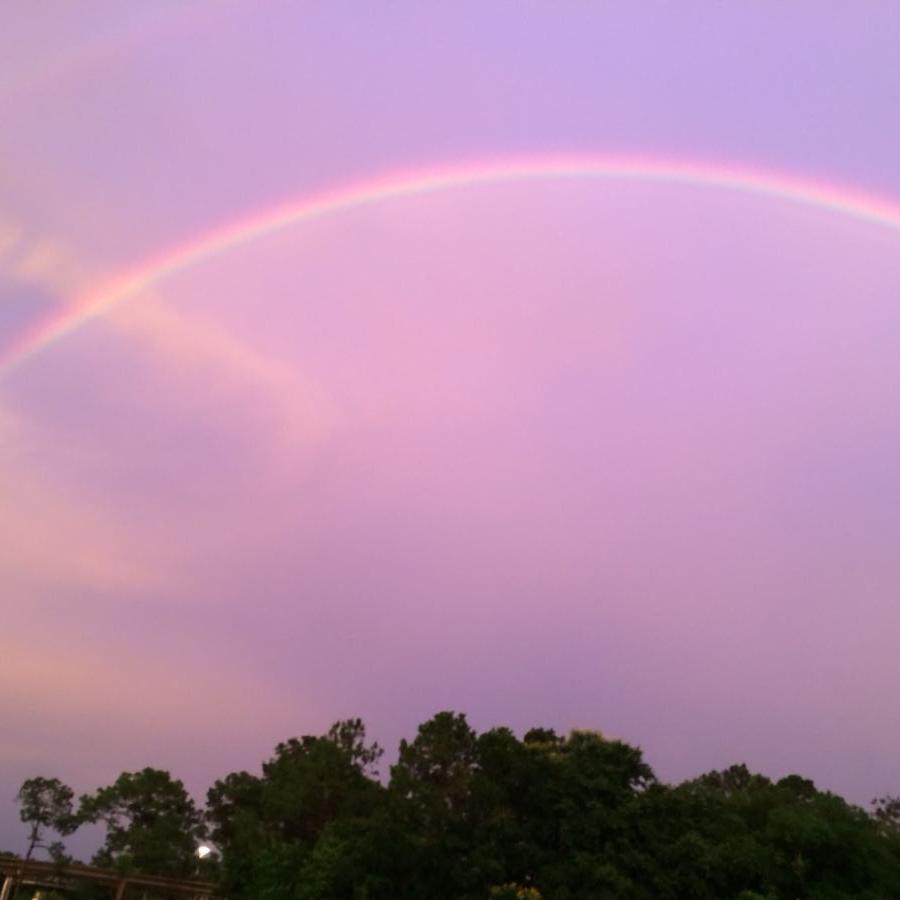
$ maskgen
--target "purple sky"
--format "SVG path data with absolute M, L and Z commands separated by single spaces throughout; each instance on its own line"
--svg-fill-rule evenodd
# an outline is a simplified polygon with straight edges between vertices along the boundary
M 740 761 L 777 777 L 796 770 L 860 803 L 900 788 L 900 404 L 900 231 L 761 195 L 636 182 L 530 181 L 392 200 L 253 241 L 164 282 L 35 356 L 0 382 L 0 849 L 23 847 L 12 798 L 23 777 L 56 774 L 82 793 L 144 764 L 169 768 L 201 796 L 214 777 L 259 763 L 279 740 L 358 714 L 388 748 L 442 707 L 467 711 L 474 725 L 590 727 L 641 745 L 661 778 L 677 780 Z M 382 173 L 448 163 L 568 152 L 690 159 L 784 171 L 900 202 L 900 8 L 895 4 L 762 3 L 318 3 L 108 3 L 6 5 L 0 23 L 0 351 L 88 289 L 161 252 L 276 204 Z

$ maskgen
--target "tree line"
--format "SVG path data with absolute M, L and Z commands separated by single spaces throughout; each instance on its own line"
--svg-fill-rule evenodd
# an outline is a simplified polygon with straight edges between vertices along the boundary
M 520 738 L 503 726 L 477 734 L 461 713 L 441 712 L 420 726 L 414 740 L 404 740 L 386 778 L 378 777 L 382 748 L 368 741 L 362 720 L 339 721 L 325 735 L 296 737 L 279 744 L 257 774 L 236 771 L 215 782 L 201 811 L 180 782 L 157 768 L 123 774 L 112 784 L 76 801 L 72 790 L 54 778 L 29 778 L 18 793 L 21 820 L 28 826 L 28 857 L 41 848 L 61 862 L 67 858 L 60 840 L 86 822 L 103 823 L 106 838 L 91 862 L 102 866 L 159 875 L 215 878 L 231 900 L 641 900 L 825 900 L 900 897 L 900 798 L 884 797 L 867 812 L 795 774 L 776 781 L 738 765 L 671 786 L 658 780 L 637 747 L 586 730 L 559 737 L 552 729 L 534 728 Z M 202 861 L 195 854 L 200 841 L 210 841 L 217 851 Z

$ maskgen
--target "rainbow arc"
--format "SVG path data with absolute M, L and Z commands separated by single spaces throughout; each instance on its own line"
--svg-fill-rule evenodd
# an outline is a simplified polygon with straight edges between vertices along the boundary
M 546 180 L 624 180 L 682 185 L 747 193 L 813 207 L 829 213 L 847 216 L 876 226 L 900 230 L 900 203 L 846 187 L 780 172 L 695 161 L 679 161 L 631 156 L 568 155 L 551 157 L 507 159 L 435 167 L 425 170 L 408 170 L 359 181 L 267 209 L 214 230 L 142 262 L 84 296 L 77 297 L 60 312 L 34 326 L 0 356 L 0 378 L 45 349 L 116 307 L 182 272 L 236 248 L 282 230 L 330 216 L 408 196 L 419 196 L 471 186 Z

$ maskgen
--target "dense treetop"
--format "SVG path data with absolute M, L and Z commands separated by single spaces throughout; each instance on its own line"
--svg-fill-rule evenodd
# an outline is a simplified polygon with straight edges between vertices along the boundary
M 658 782 L 639 749 L 596 732 L 576 731 L 563 738 L 550 729 L 534 728 L 521 739 L 503 726 L 477 735 L 462 714 L 442 712 L 420 726 L 414 739 L 404 742 L 386 780 L 377 777 L 381 748 L 368 742 L 360 719 L 337 723 L 324 735 L 293 738 L 278 745 L 259 773 L 234 772 L 214 782 L 203 814 L 179 782 L 155 768 L 121 775 L 113 784 L 81 798 L 77 812 L 72 809 L 72 792 L 54 779 L 28 779 L 18 796 L 31 850 L 42 845 L 45 830 L 67 834 L 81 821 L 102 822 L 107 836 L 93 862 L 156 874 L 215 875 L 233 900 L 568 900 L 591 900 L 595 898 L 757 900 L 900 897 L 900 800 L 889 796 L 876 800 L 871 815 L 795 774 L 776 782 L 739 764 L 674 786 Z M 193 850 L 206 837 L 219 849 L 213 859 L 199 862 Z

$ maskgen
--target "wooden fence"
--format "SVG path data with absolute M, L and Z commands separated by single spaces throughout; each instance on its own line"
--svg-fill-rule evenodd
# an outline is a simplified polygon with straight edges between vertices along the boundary
M 18 900 L 29 900 L 34 894 L 22 892 L 22 888 L 61 890 L 70 889 L 79 883 L 86 882 L 108 887 L 111 895 L 116 900 L 124 900 L 126 891 L 131 888 L 172 900 L 224 900 L 215 894 L 216 886 L 209 882 L 145 875 L 136 873 L 124 875 L 113 870 L 77 864 L 60 865 L 55 863 L 39 861 L 25 861 L 12 858 L 0 858 L 0 876 L 3 884 L 0 888 L 0 900 L 12 900 L 14 888 L 19 885 Z

